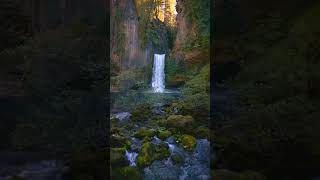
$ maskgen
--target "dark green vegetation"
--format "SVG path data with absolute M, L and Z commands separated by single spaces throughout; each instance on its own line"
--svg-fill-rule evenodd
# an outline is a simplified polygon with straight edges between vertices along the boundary
M 58 158 L 70 162 L 70 172 L 66 175 L 72 179 L 106 179 L 106 166 L 107 150 L 103 149 L 106 145 L 106 133 L 107 129 L 106 112 L 108 100 L 105 94 L 108 81 L 108 68 L 105 58 L 107 49 L 105 22 L 101 22 L 101 25 L 89 25 L 81 20 L 58 28 L 35 34 L 32 38 L 27 38 L 23 44 L 18 43 L 13 47 L 8 46 L 0 52 L 1 66 L 1 77 L 0 82 L 18 83 L 20 87 L 11 86 L 6 89 L 1 88 L 1 148 L 10 151 L 38 151 L 56 154 Z
M 319 117 L 319 78 L 320 58 L 319 54 L 320 40 L 320 27 L 318 21 L 320 6 L 320 1 L 300 1 L 296 0 L 283 2 L 273 1 L 265 1 L 257 3 L 253 1 L 247 1 L 242 4 L 233 4 L 241 10 L 233 18 L 241 24 L 241 19 L 236 17 L 247 17 L 241 14 L 249 13 L 252 24 L 247 21 L 242 22 L 247 28 L 245 33 L 237 32 L 230 30 L 236 36 L 225 36 L 218 30 L 219 35 L 215 34 L 219 46 L 229 50 L 223 58 L 242 61 L 239 74 L 226 83 L 230 94 L 228 102 L 231 112 L 224 112 L 214 117 L 214 134 L 213 138 L 216 142 L 215 149 L 217 153 L 217 164 L 215 168 L 227 169 L 238 172 L 252 170 L 264 175 L 268 179 L 290 180 L 295 179 L 311 179 L 319 176 L 320 151 L 319 146 L 320 128 Z M 241 179 L 242 175 L 220 170 L 213 170 L 213 176 L 217 179 Z M 260 10 L 260 14 L 256 15 L 250 14 L 243 6 L 251 10 L 255 8 Z M 230 4 L 228 11 L 232 9 Z

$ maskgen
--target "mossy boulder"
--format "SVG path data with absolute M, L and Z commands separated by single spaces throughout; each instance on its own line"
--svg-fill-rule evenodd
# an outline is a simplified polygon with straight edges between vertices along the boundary
M 169 157 L 170 154 L 168 145 L 163 143 L 164 144 L 155 145 L 149 141 L 150 142 L 144 142 L 142 146 L 139 154 L 137 158 L 137 165 L 141 167 L 144 167 L 150 165 L 153 161 L 157 160 L 161 160 L 166 158 Z
M 164 140 L 171 136 L 171 132 L 168 130 L 159 130 L 157 135 L 160 139 Z
M 136 133 L 134 136 L 135 137 L 141 139 L 145 138 L 146 137 L 151 137 L 155 135 L 155 130 L 151 129 L 149 129 L 142 127 L 144 128 L 140 128 Z
M 110 158 L 111 166 L 114 167 L 121 167 L 129 165 L 129 163 L 125 155 L 125 148 L 111 148 L 110 153 Z
M 191 116 L 175 115 L 171 115 L 167 118 L 166 123 L 166 124 L 168 127 L 179 128 L 177 129 L 182 129 L 190 127 L 194 121 L 193 117 Z
M 174 164 L 176 164 L 180 165 L 184 163 L 184 159 L 183 156 L 179 155 L 180 154 L 176 154 L 171 156 L 171 160 L 172 160 Z
M 150 142 L 144 142 L 142 146 L 139 154 L 137 158 L 137 165 L 141 167 L 144 167 L 150 165 L 154 159 L 155 151 L 156 151 L 155 146 L 155 145 Z
M 154 159 L 155 157 L 155 160 L 161 160 L 166 158 L 170 156 L 170 154 L 168 144 L 162 143 L 163 144 L 156 145 L 156 150 L 155 155 Z
M 137 107 L 132 111 L 132 115 L 131 117 L 132 121 L 144 121 L 150 118 L 151 116 L 152 111 L 150 106 L 148 105 L 145 105 Z
M 200 126 L 202 127 L 198 127 L 195 131 L 196 136 L 199 138 L 204 138 L 209 139 L 210 137 L 210 129 L 206 127 Z
M 196 146 L 197 142 L 196 143 L 196 138 L 190 135 L 185 134 L 185 135 L 178 136 L 177 139 L 178 143 L 186 150 L 188 151 L 192 151 Z
M 111 172 L 111 179 L 118 180 L 141 180 L 143 179 L 143 175 L 141 171 L 136 167 L 127 166 L 127 167 L 113 169 Z

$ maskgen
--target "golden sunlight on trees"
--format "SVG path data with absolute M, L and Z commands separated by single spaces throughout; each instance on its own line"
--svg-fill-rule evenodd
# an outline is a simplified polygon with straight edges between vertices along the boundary
M 135 0 L 136 5 L 138 14 L 139 18 L 140 17 L 145 13 L 151 14 L 153 15 L 149 17 L 152 17 L 158 19 L 163 22 L 171 26 L 175 26 L 176 24 L 176 9 L 175 11 L 176 0 Z M 148 13 L 151 9 L 153 12 L 154 13 Z

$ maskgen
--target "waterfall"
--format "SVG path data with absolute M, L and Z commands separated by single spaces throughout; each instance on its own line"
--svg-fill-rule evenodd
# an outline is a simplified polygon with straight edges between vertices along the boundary
M 153 91 L 159 93 L 163 93 L 165 88 L 164 80 L 165 76 L 164 70 L 165 64 L 165 54 L 155 54 L 154 57 L 153 73 L 152 80 L 152 85 Z
M 138 153 L 132 152 L 128 152 L 126 149 L 125 153 L 127 154 L 125 154 L 127 158 L 130 163 L 130 166 L 136 166 L 136 165 L 135 161 L 138 155 Z

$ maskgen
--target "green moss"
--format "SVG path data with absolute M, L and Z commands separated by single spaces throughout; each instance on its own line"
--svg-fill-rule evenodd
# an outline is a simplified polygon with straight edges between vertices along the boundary
M 170 115 L 167 119 L 167 121 L 166 122 L 168 127 L 181 128 L 179 129 L 184 128 L 185 128 L 191 125 L 193 122 L 194 121 L 192 116 L 175 115 Z
M 170 156 L 169 148 L 168 145 L 163 143 L 163 144 L 158 145 L 156 146 L 156 150 L 154 158 L 156 160 L 161 160 L 166 158 Z
M 140 128 L 134 136 L 137 138 L 142 139 L 146 137 L 151 137 L 155 135 L 155 130 L 151 129 L 148 129 L 143 127 L 144 128 Z
M 144 142 L 139 153 L 139 155 L 137 158 L 137 165 L 141 167 L 144 167 L 150 165 L 153 161 L 157 160 L 161 160 L 169 157 L 170 154 L 168 145 L 166 144 L 155 145 L 153 144 L 149 141 L 150 142 Z
M 175 154 L 176 155 L 172 155 L 171 158 L 174 164 L 176 164 L 180 165 L 184 163 L 184 159 L 181 155 Z
M 198 127 L 195 132 L 196 136 L 199 138 L 205 138 L 209 139 L 210 137 L 210 132 L 209 128 L 203 127 Z
M 150 142 L 144 142 L 142 146 L 139 154 L 137 158 L 137 165 L 141 167 L 144 167 L 150 165 L 154 159 L 155 151 L 155 146 Z
M 158 131 L 158 137 L 163 140 L 164 140 L 171 136 L 171 132 L 168 130 L 162 130 Z
M 183 135 L 179 137 L 178 136 L 178 141 L 182 147 L 186 150 L 191 151 L 196 147 L 196 138 L 192 137 L 194 136 L 189 135 L 185 135 L 187 134 Z

